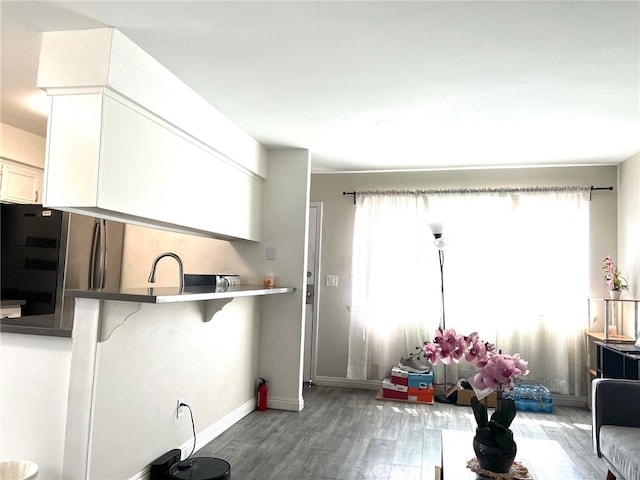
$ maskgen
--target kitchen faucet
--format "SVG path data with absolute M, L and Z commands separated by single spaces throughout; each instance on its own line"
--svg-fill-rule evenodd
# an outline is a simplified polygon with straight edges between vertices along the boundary
M 151 271 L 148 280 L 149 283 L 155 283 L 155 274 L 157 265 L 160 259 L 164 257 L 172 257 L 177 261 L 179 269 L 179 285 L 181 290 L 183 289 L 184 285 L 183 265 L 181 260 L 179 256 L 172 252 L 166 252 L 157 256 L 154 260 L 152 264 Z

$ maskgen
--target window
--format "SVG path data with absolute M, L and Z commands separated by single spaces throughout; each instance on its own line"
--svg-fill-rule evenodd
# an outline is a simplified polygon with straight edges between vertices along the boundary
M 430 337 L 440 323 L 440 274 L 437 251 L 427 225 L 432 218 L 446 222 L 448 243 L 445 250 L 444 279 L 446 326 L 464 334 L 477 331 L 483 339 L 496 342 L 497 347 L 511 353 L 518 352 L 530 362 L 531 372 L 523 381 L 544 384 L 557 393 L 582 395 L 586 389 L 582 358 L 584 353 L 582 332 L 586 306 L 589 224 L 588 188 L 559 188 L 492 191 L 451 192 L 359 192 L 354 228 L 352 306 L 349 346 L 348 378 L 379 380 L 384 377 L 392 366 Z M 461 362 L 458 373 L 455 366 L 449 378 L 469 376 L 474 368 Z

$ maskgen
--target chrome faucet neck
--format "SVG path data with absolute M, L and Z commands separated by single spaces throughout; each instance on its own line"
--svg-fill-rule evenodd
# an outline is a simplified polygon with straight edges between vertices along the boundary
M 184 287 L 184 282 L 183 265 L 182 261 L 178 255 L 172 252 L 166 252 L 157 256 L 152 263 L 150 274 L 148 280 L 149 283 L 155 283 L 155 279 L 156 269 L 159 260 L 165 257 L 169 257 L 173 258 L 177 261 L 179 269 L 179 285 L 181 289 Z

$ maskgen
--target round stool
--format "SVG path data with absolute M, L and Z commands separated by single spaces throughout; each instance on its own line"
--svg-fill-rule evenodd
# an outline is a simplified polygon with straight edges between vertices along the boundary
M 231 477 L 231 465 L 224 460 L 218 458 L 208 457 L 198 457 L 190 459 L 184 460 L 171 466 L 169 470 L 170 479 L 183 480 L 229 480 Z

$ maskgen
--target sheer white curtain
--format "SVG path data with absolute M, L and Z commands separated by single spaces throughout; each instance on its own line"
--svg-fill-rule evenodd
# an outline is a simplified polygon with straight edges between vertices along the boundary
M 463 193 L 437 192 L 369 196 L 360 193 L 354 228 L 353 290 L 348 375 L 352 378 L 381 379 L 398 360 L 430 337 L 440 322 L 440 284 L 438 260 L 432 237 L 426 226 L 430 219 L 444 220 L 448 242 L 445 252 L 444 278 L 447 327 L 466 334 L 475 331 L 507 353 L 519 353 L 530 362 L 531 372 L 525 381 L 544 384 L 557 393 L 581 395 L 587 392 L 583 367 L 583 332 L 586 305 L 589 214 L 588 189 L 574 189 L 564 191 L 476 192 Z M 469 376 L 474 368 L 464 362 L 448 369 L 448 380 Z M 392 296 L 382 294 L 383 278 L 387 279 L 393 265 L 392 278 L 407 280 L 393 283 Z
M 423 220 L 426 214 L 425 205 L 421 197 L 412 194 L 402 195 L 358 195 L 354 224 L 352 268 L 352 296 L 349 338 L 349 356 L 347 376 L 353 379 L 381 379 L 387 374 L 392 366 L 398 363 L 400 356 L 405 356 L 423 341 L 428 331 L 427 322 L 432 305 L 428 300 L 425 273 L 433 268 L 426 259 L 424 245 L 431 235 Z

